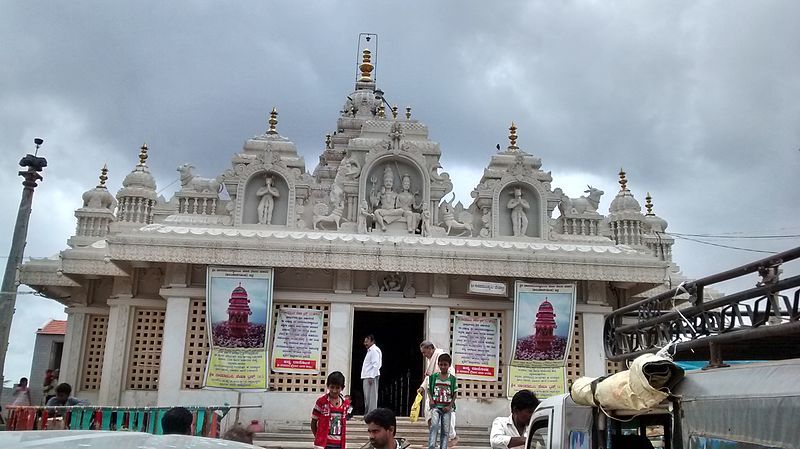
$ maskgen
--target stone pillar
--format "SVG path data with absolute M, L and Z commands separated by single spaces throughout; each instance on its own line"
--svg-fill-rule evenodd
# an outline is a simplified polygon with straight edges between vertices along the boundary
M 451 338 L 450 331 L 450 307 L 432 306 L 428 312 L 428 318 L 426 338 L 434 343 L 438 348 L 442 348 L 447 353 L 451 353 L 450 342 Z
M 604 322 L 605 315 L 612 311 L 612 307 L 578 304 L 577 311 L 582 314 L 583 330 L 582 336 L 584 376 L 597 377 L 606 375 L 606 360 L 604 350 L 603 336 Z
M 83 366 L 84 354 L 86 346 L 86 335 L 88 323 L 88 315 L 108 315 L 108 309 L 91 307 L 70 307 L 65 309 L 65 313 L 67 313 L 67 329 L 64 341 L 61 364 L 59 368 L 59 382 L 71 384 L 74 392 L 79 392 Z
M 158 397 L 157 406 L 172 406 L 177 404 L 182 387 L 186 338 L 191 302 L 190 297 L 166 297 L 167 303 L 164 325 L 164 331 L 159 374 Z
M 111 406 L 120 406 L 121 396 L 127 372 L 128 351 L 130 340 L 130 332 L 132 325 L 132 317 L 133 307 L 131 298 L 123 299 L 108 299 L 110 308 L 105 347 L 103 368 L 99 393 L 98 405 Z
M 328 372 L 339 371 L 346 375 L 351 370 L 351 360 L 353 313 L 351 304 L 334 302 L 330 304 L 329 321 L 327 365 Z M 350 384 L 360 381 L 360 372 L 349 374 Z M 350 385 L 347 385 L 347 391 L 350 391 Z

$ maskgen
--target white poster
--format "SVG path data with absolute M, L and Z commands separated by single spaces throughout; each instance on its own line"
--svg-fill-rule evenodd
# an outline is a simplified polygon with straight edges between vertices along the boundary
M 278 314 L 273 345 L 271 368 L 273 372 L 286 373 L 319 374 L 321 361 L 323 325 L 324 314 L 321 310 L 287 308 L 280 308 Z
M 458 379 L 466 379 L 484 381 L 496 381 L 498 376 L 499 350 L 499 318 L 471 317 L 456 315 L 454 319 L 453 340 L 453 349 L 452 353 L 454 369 Z

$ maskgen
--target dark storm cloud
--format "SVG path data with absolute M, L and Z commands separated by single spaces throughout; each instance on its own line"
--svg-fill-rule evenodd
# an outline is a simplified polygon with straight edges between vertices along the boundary
M 498 142 L 505 147 L 510 121 L 518 122 L 521 147 L 543 159 L 543 169 L 553 171 L 554 183 L 577 197 L 585 183 L 597 184 L 606 191 L 601 207 L 605 211 L 618 188 L 616 174 L 622 165 L 641 204 L 648 189 L 653 194 L 657 213 L 670 221 L 670 230 L 688 232 L 798 233 L 797 173 L 800 166 L 800 84 L 798 55 L 800 2 L 641 2 L 421 2 L 318 2 L 26 2 L 4 2 L 0 23 L 0 184 L 6 192 L 6 210 L 15 210 L 21 184 L 15 164 L 39 134 L 47 140 L 42 150 L 51 162 L 36 198 L 27 255 L 42 256 L 57 252 L 74 229 L 73 210 L 80 206 L 80 193 L 95 185 L 102 162 L 109 163 L 113 193 L 136 163 L 139 145 L 146 140 L 151 149 L 149 164 L 161 189 L 177 180 L 176 165 L 192 161 L 202 176 L 213 176 L 224 170 L 245 139 L 265 131 L 269 109 L 279 107 L 279 132 L 296 142 L 311 172 L 355 78 L 358 31 L 379 33 L 378 80 L 390 103 L 413 107 L 413 115 L 429 125 L 431 138 L 442 143 L 443 165 L 453 173 L 473 173 L 474 179 L 456 179 L 460 200 L 465 202 Z M 674 256 L 689 276 L 705 275 L 752 259 L 760 254 L 717 249 L 679 241 Z M 795 240 L 768 244 L 743 241 L 735 245 L 776 251 L 799 243 Z M 0 232 L 10 237 L 12 213 L 0 218 Z M 8 237 L 0 247 L 7 252 Z

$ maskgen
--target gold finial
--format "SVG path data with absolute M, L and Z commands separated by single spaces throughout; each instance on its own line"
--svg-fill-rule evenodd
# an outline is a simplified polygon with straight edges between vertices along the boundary
M 626 186 L 627 185 L 626 172 L 621 167 L 619 174 L 619 179 L 620 177 L 619 183 L 621 186 L 621 191 L 626 191 L 628 190 Z
M 378 108 L 378 117 L 381 118 L 385 118 L 385 108 L 383 104 L 380 104 Z
M 398 114 L 398 107 L 399 106 L 396 105 L 392 106 L 392 115 L 394 119 L 396 119 Z
M 269 129 L 266 133 L 273 135 L 278 133 L 276 129 L 278 112 L 277 113 L 276 107 L 273 107 L 272 111 L 270 113 L 270 118 L 268 121 L 269 125 Z
M 646 205 L 645 205 L 647 212 L 646 216 L 652 216 L 656 215 L 652 212 L 653 205 L 652 202 L 652 198 L 649 191 L 648 193 L 647 191 L 647 195 L 645 199 L 646 201 Z
M 362 62 L 359 66 L 359 68 L 361 71 L 361 76 L 358 82 L 372 82 L 371 73 L 375 68 L 371 62 L 371 51 L 368 49 L 363 49 Z
M 407 120 L 410 120 L 411 118 L 411 108 L 412 107 L 408 106 L 405 108 L 406 112 L 406 116 Z
M 326 143 L 326 149 L 330 149 L 332 148 L 331 141 L 331 134 L 326 134 L 325 145 Z
M 511 125 L 509 128 L 510 133 L 508 137 L 510 144 L 508 147 L 508 150 L 512 151 L 516 151 L 520 148 L 516 145 L 517 137 L 517 133 L 516 135 L 517 128 L 514 122 L 512 121 Z
M 101 188 L 105 188 L 105 184 L 108 178 L 107 175 L 108 171 L 107 164 L 104 164 L 103 168 L 101 170 L 101 175 L 99 176 L 100 182 L 100 184 L 96 187 Z
M 143 143 L 141 147 L 140 148 L 139 161 L 140 159 L 139 165 L 145 165 L 145 163 L 148 157 L 148 147 L 146 143 Z

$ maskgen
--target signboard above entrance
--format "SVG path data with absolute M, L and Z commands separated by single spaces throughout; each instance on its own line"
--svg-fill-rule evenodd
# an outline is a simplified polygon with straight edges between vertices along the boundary
M 506 283 L 498 282 L 480 281 L 476 280 L 470 280 L 468 288 L 468 293 L 471 294 L 486 295 L 508 297 Z

